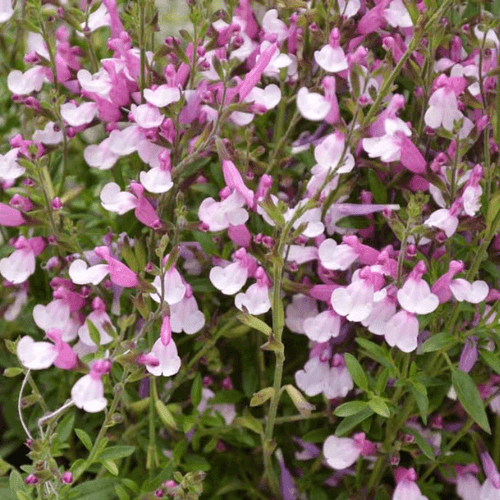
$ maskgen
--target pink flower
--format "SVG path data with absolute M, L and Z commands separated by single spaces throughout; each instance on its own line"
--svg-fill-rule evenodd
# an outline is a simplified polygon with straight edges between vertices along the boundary
M 248 278 L 249 272 L 255 264 L 252 258 L 248 257 L 245 249 L 241 248 L 232 255 L 236 260 L 235 262 L 224 267 L 214 267 L 210 270 L 209 277 L 212 284 L 224 294 L 227 295 L 233 295 L 239 291 L 245 284 Z
M 239 293 L 235 298 L 235 304 L 238 309 L 243 311 L 244 306 L 250 314 L 257 315 L 263 314 L 269 311 L 271 307 L 271 303 L 269 298 L 270 288 L 270 282 L 265 272 L 261 266 L 256 270 L 254 275 L 257 281 L 257 282 L 249 287 L 245 293 Z
M 378 335 L 383 335 L 385 334 L 388 323 L 396 313 L 396 307 L 397 303 L 396 298 L 397 288 L 394 286 L 390 286 L 378 291 L 374 295 L 374 299 L 372 311 L 370 314 L 362 323 L 372 333 Z
M 424 262 L 420 261 L 410 274 L 402 288 L 398 291 L 397 296 L 400 305 L 407 311 L 411 313 L 422 314 L 428 314 L 434 311 L 439 306 L 439 298 L 431 292 L 429 285 L 422 279 L 422 275 L 426 273 L 426 267 Z
M 391 319 L 386 323 L 385 330 L 385 338 L 387 342 L 391 347 L 395 346 L 404 352 L 413 352 L 417 347 L 417 339 L 419 331 L 419 325 L 415 315 L 404 310 L 402 310 L 393 315 Z
M 95 254 L 101 258 L 107 261 L 107 264 L 99 264 L 89 267 L 85 261 L 78 259 L 72 262 L 69 269 L 69 274 L 73 283 L 81 285 L 86 284 L 90 284 L 97 285 L 103 280 L 105 276 L 109 274 L 112 282 L 118 286 L 132 288 L 138 285 L 137 275 L 130 269 L 111 255 L 107 247 L 101 246 L 94 249 Z
M 459 222 L 458 215 L 461 211 L 463 206 L 463 202 L 461 198 L 458 198 L 452 205 L 450 209 L 439 209 L 431 214 L 431 215 L 423 224 L 429 227 L 435 227 L 443 230 L 448 238 L 452 236 L 456 231 Z
M 343 50 L 340 46 L 340 33 L 338 28 L 334 28 L 330 34 L 329 44 L 322 47 L 321 51 L 315 51 L 314 58 L 318 65 L 326 71 L 332 73 L 342 72 L 348 68 L 348 64 L 347 59 Z
M 65 301 L 57 298 L 45 306 L 41 304 L 36 305 L 33 310 L 33 318 L 38 327 L 42 329 L 47 333 L 51 329 L 55 328 L 61 331 L 63 341 L 73 341 L 77 336 L 77 332 L 81 324 L 71 316 L 71 312 L 69 304 Z
M 14 244 L 15 251 L 8 257 L 0 260 L 0 274 L 9 281 L 15 284 L 23 283 L 34 273 L 36 264 L 35 257 L 42 252 L 45 247 L 45 243 L 42 237 L 36 237 L 28 239 L 21 235 Z
M 71 370 L 75 368 L 77 364 L 77 358 L 71 347 L 67 343 L 62 340 L 60 330 L 56 329 L 50 329 L 47 333 L 48 337 L 53 340 L 54 344 L 47 342 L 35 342 L 31 337 L 27 336 L 21 338 L 17 345 L 17 354 L 20 361 L 26 368 L 36 370 L 44 369 L 49 367 L 53 364 L 60 369 Z
M 79 105 L 69 102 L 61 105 L 61 115 L 65 122 L 74 127 L 78 127 L 89 124 L 93 121 L 97 114 L 97 105 L 93 102 L 89 102 Z
M 100 196 L 102 205 L 106 210 L 120 214 L 123 214 L 133 209 L 137 219 L 145 225 L 154 229 L 158 229 L 161 225 L 158 215 L 149 201 L 144 195 L 144 188 L 141 184 L 133 182 L 129 185 L 132 193 L 122 192 L 117 184 L 112 182 L 105 185 L 102 190 Z
M 288 329 L 295 333 L 305 334 L 304 323 L 307 318 L 311 318 L 317 316 L 319 312 L 317 306 L 317 302 L 314 298 L 300 294 L 292 296 L 292 302 L 286 307 L 285 316 L 285 323 Z
M 86 346 L 95 347 L 95 344 L 90 335 L 89 327 L 87 321 L 91 322 L 98 331 L 100 339 L 100 345 L 105 345 L 111 342 L 113 338 L 108 332 L 108 330 L 115 335 L 116 331 L 111 322 L 110 318 L 106 312 L 106 307 L 103 301 L 97 296 L 92 303 L 93 312 L 88 315 L 84 324 L 78 329 L 78 335 L 80 339 Z
M 330 399 L 347 397 L 348 392 L 353 389 L 354 384 L 348 369 L 345 364 L 344 358 L 342 355 L 335 353 L 332 360 L 332 365 L 329 371 L 328 377 L 325 383 L 323 391 L 324 395 Z
M 397 485 L 393 494 L 392 500 L 427 500 L 427 497 L 423 496 L 416 482 L 417 476 L 414 469 L 405 469 L 399 466 L 395 472 L 396 481 Z
M 16 147 L 12 149 L 5 154 L 0 156 L 0 180 L 7 181 L 12 181 L 18 178 L 24 174 L 25 168 L 21 166 L 17 163 L 17 160 L 20 149 Z
M 90 413 L 95 413 L 104 410 L 107 404 L 107 400 L 104 396 L 104 387 L 101 379 L 103 375 L 109 373 L 111 366 L 111 361 L 107 360 L 96 360 L 92 365 L 90 373 L 79 379 L 72 388 L 71 393 L 71 397 L 75 405 L 79 408 Z
M 334 338 L 338 336 L 340 332 L 341 321 L 339 317 L 333 310 L 329 309 L 320 313 L 316 316 L 307 318 L 304 321 L 304 330 L 309 339 L 318 342 L 326 342 L 330 340 L 330 338 Z
M 205 324 L 205 316 L 202 311 L 199 310 L 197 302 L 193 294 L 190 286 L 186 284 L 186 292 L 184 298 L 179 302 L 170 305 L 170 320 L 172 331 L 177 333 L 184 332 L 189 335 L 193 334 L 201 330 Z
M 349 321 L 363 321 L 370 315 L 372 310 L 375 290 L 379 280 L 376 273 L 372 273 L 367 266 L 354 274 L 351 284 L 344 288 L 338 288 L 333 291 L 331 298 L 331 303 L 335 312 L 342 316 L 346 316 Z
M 365 433 L 357 433 L 352 438 L 339 438 L 335 436 L 329 436 L 326 440 L 323 446 L 323 454 L 328 465 L 333 469 L 342 470 L 347 468 L 354 464 L 360 456 L 368 455 L 374 453 L 374 447 L 372 443 L 365 439 Z
M 171 306 L 177 304 L 183 300 L 187 292 L 187 288 L 182 277 L 176 268 L 173 265 L 169 270 L 165 272 L 163 286 L 163 301 L 167 303 Z M 155 289 L 156 287 L 157 293 L 155 294 L 151 294 L 151 298 L 156 302 L 160 303 L 162 295 L 161 277 L 157 275 L 152 284 Z M 164 264 L 166 263 L 167 257 L 165 257 Z
M 156 376 L 171 376 L 175 374 L 179 371 L 181 364 L 181 360 L 178 354 L 176 346 L 172 336 L 169 316 L 165 315 L 163 319 L 160 335 L 160 338 L 155 343 L 152 349 L 151 354 L 155 356 L 160 363 L 156 366 L 147 365 L 146 369 L 152 374 Z
M 22 225 L 26 222 L 23 216 L 18 210 L 0 202 L 0 225 L 10 227 L 17 227 Z

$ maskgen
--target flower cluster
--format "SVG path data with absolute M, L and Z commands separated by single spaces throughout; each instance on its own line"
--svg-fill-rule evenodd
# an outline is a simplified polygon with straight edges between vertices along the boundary
M 214 496 L 237 489 L 288 500 L 341 494 L 341 498 L 432 499 L 456 494 L 466 500 L 500 498 L 499 443 L 488 446 L 489 413 L 500 414 L 498 311 L 500 200 L 498 193 L 499 124 L 497 6 L 492 9 L 450 1 L 338 0 L 331 2 L 288 2 L 270 9 L 249 0 L 230 2 L 216 13 L 208 1 L 187 2 L 192 29 L 159 41 L 160 16 L 153 0 L 58 2 L 25 1 L 22 10 L 0 1 L 0 22 L 17 35 L 11 56 L 16 63 L 6 76 L 5 108 L 9 126 L 0 157 L 1 299 L 7 351 L 17 357 L 5 374 L 22 375 L 17 414 L 30 441 L 32 466 L 25 466 L 26 497 L 35 484 L 46 498 L 73 498 L 72 487 L 102 464 L 111 476 L 119 476 L 119 460 L 140 449 L 151 477 L 143 483 L 133 470 L 126 481 L 109 483 L 121 500 L 139 492 L 159 497 L 198 498 L 204 488 Z M 65 470 L 57 463 L 77 417 L 85 426 L 90 414 L 105 412 L 101 426 L 75 432 L 90 456 Z M 237 466 L 246 448 L 258 450 L 250 477 Z M 63 380 L 56 391 L 41 384 L 51 373 Z M 141 425 L 140 412 L 147 412 L 147 429 Z M 28 383 L 34 394 L 23 397 Z M 303 462 L 318 458 L 311 468 Z

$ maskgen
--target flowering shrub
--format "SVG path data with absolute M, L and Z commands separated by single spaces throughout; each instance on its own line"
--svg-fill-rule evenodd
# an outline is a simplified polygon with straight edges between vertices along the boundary
M 159 41 L 161 18 L 153 1 L 20 0 L 0 2 L 2 68 L 0 184 L 2 368 L 0 490 L 1 500 L 58 499 L 62 500 L 239 498 L 416 500 L 425 498 L 500 499 L 500 372 L 498 323 L 500 228 L 499 160 L 500 126 L 498 1 L 359 0 L 259 2 L 229 0 L 217 11 L 209 0 L 189 1 L 191 29 Z

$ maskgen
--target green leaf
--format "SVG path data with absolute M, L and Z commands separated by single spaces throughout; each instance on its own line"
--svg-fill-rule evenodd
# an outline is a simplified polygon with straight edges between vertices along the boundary
M 259 331 L 265 335 L 269 337 L 272 332 L 271 327 L 261 320 L 247 313 L 241 313 L 237 315 L 237 319 L 241 322 L 250 327 Z
M 432 336 L 432 337 L 425 341 L 421 347 L 420 350 L 421 353 L 425 353 L 432 352 L 443 349 L 447 349 L 453 346 L 456 342 L 455 338 L 451 334 L 447 332 L 442 332 Z
M 272 387 L 267 387 L 255 393 L 251 399 L 250 404 L 251 407 L 259 406 L 263 404 L 274 395 L 274 388 Z
M 224 390 L 217 393 L 213 398 L 209 399 L 211 404 L 235 404 L 242 400 L 244 396 L 240 391 L 234 390 Z
M 346 365 L 352 378 L 354 382 L 357 386 L 365 391 L 369 390 L 368 389 L 368 380 L 359 362 L 352 354 L 346 353 L 344 356 Z
M 135 449 L 135 446 L 120 445 L 118 446 L 113 446 L 107 448 L 99 454 L 98 458 L 101 460 L 118 459 L 127 457 L 134 453 Z
M 32 500 L 32 497 L 28 494 L 22 491 L 17 491 L 16 493 L 18 500 Z
M 347 434 L 354 428 L 362 422 L 368 418 L 374 413 L 372 409 L 367 407 L 358 413 L 348 417 L 344 418 L 337 428 L 334 434 L 338 437 L 341 437 Z
M 459 400 L 463 407 L 473 420 L 484 430 L 488 433 L 491 433 L 491 429 L 489 423 L 484 406 L 475 383 L 469 375 L 461 370 L 455 369 L 452 374 L 452 381 Z
M 115 462 L 111 460 L 105 460 L 101 462 L 103 463 L 102 464 L 112 475 L 117 476 L 118 476 L 119 472 L 119 470 Z
M 5 369 L 3 373 L 4 376 L 10 378 L 15 377 L 18 375 L 23 373 L 23 369 L 19 367 L 12 367 Z
M 109 478 L 102 478 L 104 479 L 90 480 L 78 485 L 71 490 L 72 495 L 70 500 L 108 500 L 114 498 L 114 487 L 117 483 L 117 479 Z
M 123 486 L 118 484 L 114 486 L 115 492 L 120 500 L 130 500 L 130 497 Z
M 80 429 L 75 429 L 75 432 L 78 437 L 85 447 L 90 451 L 92 448 L 92 441 L 90 437 L 84 430 Z
M 341 417 L 348 417 L 357 413 L 363 410 L 367 407 L 367 402 L 363 401 L 353 401 L 342 404 L 335 409 L 334 415 Z
M 202 378 L 200 373 L 197 373 L 193 381 L 190 394 L 191 398 L 191 401 L 194 407 L 196 407 L 200 404 L 202 397 Z
M 427 458 L 434 461 L 435 457 L 434 450 L 430 445 L 422 436 L 419 432 L 414 429 L 410 428 L 404 428 L 404 432 L 413 435 L 415 439 L 415 442 Z
M 384 184 L 377 175 L 373 169 L 369 169 L 367 173 L 370 190 L 374 197 L 375 203 L 380 204 L 387 204 L 388 200 L 387 191 Z
M 485 350 L 480 350 L 479 355 L 480 353 L 480 356 L 487 365 L 495 372 L 500 375 L 500 360 L 498 356 L 498 354 Z
M 368 404 L 373 411 L 378 414 L 386 418 L 390 418 L 390 411 L 388 406 L 385 402 L 381 397 L 376 396 L 369 400 Z
M 66 442 L 68 440 L 74 425 L 75 419 L 75 413 L 74 411 L 64 417 L 58 425 L 56 431 L 57 434 L 61 443 Z
M 96 346 L 100 346 L 101 344 L 100 334 L 96 326 L 88 319 L 86 319 L 86 324 L 89 331 L 89 334 L 91 339 L 94 343 Z
M 410 388 L 410 389 L 417 403 L 422 420 L 425 425 L 427 424 L 427 418 L 428 414 L 429 402 L 426 389 L 424 394 L 413 385 Z M 425 386 L 424 387 L 425 390 Z
M 367 355 L 384 366 L 388 368 L 393 368 L 393 364 L 389 354 L 385 348 L 376 344 L 375 343 L 363 338 L 357 338 L 356 341 L 366 352 Z
M 177 429 L 177 425 L 175 419 L 172 414 L 164 404 L 161 400 L 156 400 L 155 405 L 156 411 L 161 421 L 165 426 L 173 429 Z
M 1 458 L 0 459 L 0 476 L 4 476 L 12 467 L 11 465 Z
M 19 491 L 23 491 L 26 489 L 25 486 L 23 479 L 20 473 L 16 470 L 12 470 L 12 471 L 9 477 L 9 483 L 10 489 L 13 494 L 15 494 Z
M 236 425 L 246 428 L 257 434 L 261 435 L 263 432 L 263 426 L 261 422 L 250 414 L 247 410 L 243 416 L 235 419 Z
M 311 413 L 316 407 L 308 402 L 307 402 L 305 398 L 299 390 L 292 385 L 289 384 L 284 386 L 284 388 L 292 400 L 295 406 L 301 415 L 305 417 L 309 417 Z

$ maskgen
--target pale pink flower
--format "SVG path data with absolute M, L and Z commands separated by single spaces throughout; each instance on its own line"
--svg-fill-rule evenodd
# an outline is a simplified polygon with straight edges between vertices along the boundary
M 390 320 L 386 323 L 385 330 L 385 339 L 391 347 L 396 346 L 402 351 L 407 353 L 416 350 L 418 344 L 417 341 L 419 330 L 419 326 L 418 321 L 415 315 L 404 310 L 402 310 L 392 316 Z
M 354 274 L 351 284 L 346 287 L 340 287 L 334 290 L 331 297 L 331 303 L 334 309 L 339 315 L 344 316 L 350 321 L 363 321 L 370 315 L 372 310 L 374 297 L 378 280 L 377 273 L 372 273 L 367 266 Z
M 23 73 L 18 70 L 14 70 L 9 73 L 7 80 L 8 89 L 14 94 L 19 95 L 26 95 L 40 91 L 44 83 L 49 81 L 47 76 L 51 73 L 49 69 L 41 66 L 34 66 Z
M 156 366 L 147 365 L 146 368 L 150 373 L 156 376 L 171 376 L 175 374 L 179 371 L 181 364 L 181 360 L 178 354 L 176 346 L 172 336 L 169 317 L 167 314 L 163 319 L 160 335 L 160 338 L 155 343 L 151 352 L 158 360 L 159 364 Z
M 463 202 L 461 198 L 458 198 L 452 205 L 450 209 L 439 209 L 431 214 L 431 215 L 423 224 L 429 227 L 435 227 L 444 231 L 447 237 L 449 238 L 456 232 L 459 222 L 458 215 L 461 211 L 463 206 Z
M 456 475 L 457 475 L 456 482 L 456 491 L 458 496 L 463 500 L 470 500 L 475 498 L 479 498 L 481 486 L 476 476 L 478 474 L 479 470 L 476 464 L 468 464 L 464 466 L 455 465 Z
M 371 313 L 366 319 L 362 321 L 363 326 L 367 327 L 370 332 L 377 335 L 385 335 L 387 324 L 395 314 L 397 302 L 396 298 L 397 288 L 393 286 L 391 286 L 375 292 L 373 306 Z
M 439 298 L 431 292 L 429 285 L 422 279 L 422 275 L 426 273 L 426 267 L 424 262 L 420 261 L 410 274 L 402 288 L 398 291 L 397 296 L 399 303 L 404 309 L 410 313 L 421 314 L 428 314 L 434 311 L 439 306 Z
M 235 306 L 242 311 L 244 307 L 251 315 L 257 315 L 264 314 L 270 310 L 271 304 L 269 296 L 270 292 L 270 282 L 265 272 L 261 266 L 254 273 L 257 283 L 252 285 L 243 293 L 239 293 L 235 298 Z
M 325 382 L 323 392 L 325 396 L 330 399 L 339 398 L 343 398 L 355 387 L 349 371 L 345 364 L 344 358 L 342 355 L 335 353 L 332 360 L 332 365 L 329 371 L 328 377 Z
M 411 28 L 413 25 L 411 18 L 402 0 L 392 0 L 389 5 L 384 11 L 384 16 L 387 21 L 390 25 L 394 27 L 407 28 Z
M 183 279 L 174 265 L 169 270 L 165 272 L 163 287 L 163 301 L 167 303 L 171 306 L 182 301 L 186 294 L 187 289 Z M 160 302 L 162 294 L 161 280 L 160 276 L 156 276 L 152 284 L 155 289 L 156 287 L 157 293 L 155 294 L 151 294 L 151 298 L 156 302 Z M 163 262 L 166 263 L 166 257 Z
M 315 317 L 319 313 L 317 303 L 317 301 L 311 297 L 301 294 L 297 294 L 292 297 L 292 302 L 286 307 L 285 314 L 285 323 L 288 329 L 295 333 L 305 334 L 304 323 L 307 318 Z
M 206 321 L 203 312 L 199 310 L 197 302 L 189 286 L 186 284 L 186 294 L 182 300 L 174 304 L 170 305 L 170 320 L 172 331 L 177 333 L 184 332 L 189 335 L 193 334 L 201 330 L 204 326 Z
M 42 237 L 36 237 L 28 239 L 21 235 L 14 244 L 15 251 L 9 256 L 0 260 L 0 274 L 9 281 L 14 284 L 24 283 L 35 271 L 36 262 L 35 257 L 42 252 L 45 247 L 45 243 Z
M 74 127 L 78 127 L 89 124 L 92 122 L 97 115 L 98 108 L 94 102 L 87 102 L 80 105 L 69 102 L 61 105 L 61 115 L 65 122 Z
M 10 150 L 10 151 L 3 155 L 0 155 L 0 181 L 12 181 L 23 175 L 26 169 L 17 163 L 17 160 L 20 149 L 18 148 L 14 148 Z
M 340 45 L 340 33 L 338 28 L 334 28 L 330 34 L 329 40 L 329 44 L 322 47 L 321 51 L 315 51 L 314 58 L 318 65 L 326 71 L 332 73 L 342 72 L 348 68 L 348 62 L 344 52 Z
M 41 304 L 37 304 L 33 310 L 33 318 L 37 326 L 46 332 L 53 328 L 60 330 L 62 334 L 62 340 L 67 342 L 75 339 L 79 328 L 81 324 L 71 316 L 71 312 L 69 304 L 65 301 L 61 299 L 56 299 L 45 306 Z
M 138 106 L 132 103 L 131 108 L 131 114 L 135 122 L 142 128 L 154 128 L 158 127 L 163 123 L 164 117 L 161 113 L 157 107 L 150 104 L 144 104 Z
M 307 318 L 304 321 L 304 331 L 308 338 L 317 342 L 327 342 L 330 338 L 334 338 L 338 336 L 340 332 L 341 321 L 339 317 L 333 310 L 329 309 L 320 313 L 316 316 Z
M 342 470 L 347 468 L 354 464 L 360 456 L 374 453 L 374 447 L 372 443 L 365 439 L 365 433 L 357 433 L 352 438 L 339 438 L 335 436 L 329 436 L 326 440 L 323 446 L 323 454 L 328 465 L 333 469 Z
M 72 388 L 71 393 L 71 397 L 75 405 L 79 408 L 91 413 L 95 413 L 104 410 L 107 404 L 107 400 L 104 396 L 104 386 L 101 379 L 102 375 L 109 373 L 111 366 L 111 361 L 107 360 L 96 360 L 92 365 L 90 373 L 79 379 Z
M 179 89 L 180 88 L 168 86 L 170 85 L 159 85 L 155 90 L 147 89 L 144 90 L 144 99 L 150 104 L 158 108 L 165 107 L 172 103 L 179 101 L 181 97 L 181 93 Z
M 52 145 L 59 144 L 63 139 L 63 132 L 60 130 L 55 130 L 55 122 L 47 122 L 43 130 L 36 130 L 34 133 L 32 138 L 34 142 L 37 142 L 48 145 Z
M 235 252 L 233 256 L 236 261 L 224 267 L 216 266 L 211 269 L 209 274 L 210 282 L 225 295 L 233 295 L 239 291 L 245 284 L 248 278 L 249 271 L 254 264 L 253 260 L 247 256 L 245 249 L 241 248 Z
M 115 335 L 116 331 L 109 316 L 106 312 L 106 307 L 103 301 L 97 296 L 92 303 L 93 312 L 88 315 L 84 324 L 78 329 L 78 335 L 81 341 L 88 346 L 94 347 L 97 344 L 91 338 L 87 320 L 91 322 L 95 327 L 99 334 L 100 345 L 105 345 L 113 341 L 113 337 L 108 332 L 109 329 Z
M 107 170 L 113 167 L 120 156 L 111 151 L 111 141 L 109 137 L 100 142 L 100 144 L 87 146 L 84 150 L 83 155 L 86 162 L 89 166 L 101 170 Z
M 396 481 L 397 485 L 393 494 L 392 500 L 427 500 L 427 497 L 423 496 L 416 482 L 417 476 L 414 468 L 406 469 L 399 467 L 395 472 Z
M 200 205 L 198 212 L 198 217 L 207 227 L 209 231 L 214 232 L 226 229 L 231 225 L 235 226 L 243 224 L 247 222 L 249 216 L 247 211 L 243 208 L 246 203 L 245 199 L 238 191 L 233 191 L 220 202 L 216 202 L 212 197 L 205 198 Z M 226 188 L 230 192 L 230 188 Z
M 9 20 L 12 16 L 14 12 L 11 0 L 0 0 L 0 23 L 3 23 Z

